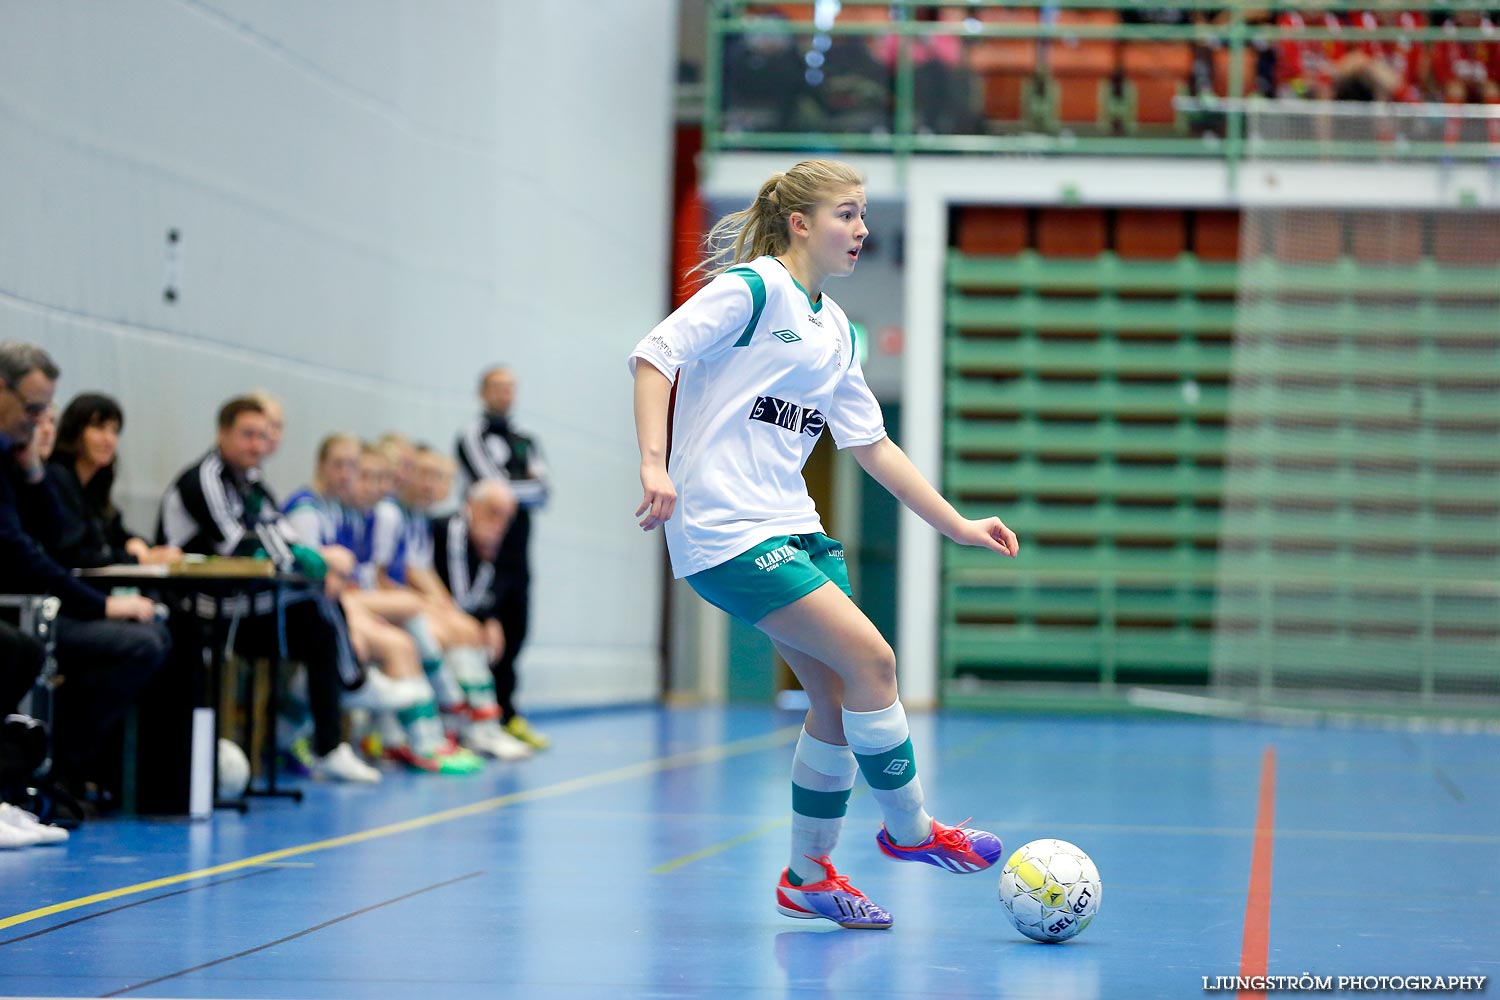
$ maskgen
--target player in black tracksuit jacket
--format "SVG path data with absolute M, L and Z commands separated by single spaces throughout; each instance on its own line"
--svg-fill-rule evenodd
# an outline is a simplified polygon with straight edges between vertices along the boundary
M 220 414 L 219 446 L 180 474 L 164 496 L 159 513 L 157 544 L 175 545 L 187 553 L 225 556 L 264 553 L 284 568 L 291 568 L 297 559 L 292 550 L 298 539 L 259 475 L 267 444 L 265 433 L 238 433 L 265 420 L 255 401 L 240 398 L 227 404 Z M 314 725 L 313 750 L 322 758 L 341 744 L 340 697 L 343 688 L 358 686 L 363 674 L 349 650 L 338 605 L 317 591 L 288 595 L 283 601 L 288 656 L 305 664 Z M 258 594 L 253 606 L 224 607 L 220 612 L 244 615 L 236 634 L 236 648 L 253 655 L 265 655 L 277 640 L 272 594 Z M 197 609 L 200 614 L 212 614 L 211 607 L 201 598 Z
M 434 569 L 461 609 L 483 623 L 488 637 L 504 644 L 504 652 L 509 653 L 510 636 L 504 629 L 500 615 L 503 604 L 505 582 L 497 570 L 495 561 L 508 527 L 517 513 L 517 503 L 511 491 L 501 483 L 490 480 L 470 486 L 460 511 L 451 516 L 434 518 L 431 523 Z M 503 655 L 491 666 L 495 677 L 496 698 L 504 720 L 520 719 L 514 704 L 516 678 L 513 669 L 514 657 Z

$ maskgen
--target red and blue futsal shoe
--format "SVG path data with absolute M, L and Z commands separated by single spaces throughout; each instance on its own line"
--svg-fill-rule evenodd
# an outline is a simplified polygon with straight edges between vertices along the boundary
M 932 836 L 917 845 L 905 846 L 894 843 L 883 826 L 875 838 L 880 850 L 889 857 L 901 861 L 923 862 L 960 874 L 974 873 L 991 867 L 1001 856 L 1003 849 L 1001 839 L 988 832 L 959 826 L 949 827 L 934 821 Z
M 893 919 L 887 911 L 872 902 L 834 869 L 829 858 L 811 858 L 825 869 L 826 877 L 821 881 L 794 886 L 788 881 L 788 870 L 783 871 L 777 889 L 777 908 L 782 914 L 801 919 L 825 918 L 847 929 L 889 929 Z

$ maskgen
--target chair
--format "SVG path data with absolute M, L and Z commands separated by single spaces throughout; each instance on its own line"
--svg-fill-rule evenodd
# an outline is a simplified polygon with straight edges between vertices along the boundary
M 1275 256 L 1283 262 L 1309 264 L 1332 264 L 1339 258 L 1343 249 L 1343 219 L 1340 213 L 1329 211 L 1307 211 L 1290 215 L 1277 224 L 1272 232 Z
M 969 66 L 982 82 L 982 104 L 985 117 L 988 121 L 1005 124 L 1025 123 L 1032 120 L 1038 62 L 1038 42 L 1032 38 L 979 38 L 967 46 Z M 987 8 L 971 11 L 945 7 L 938 16 L 942 22 L 959 23 L 976 16 L 980 22 L 993 24 L 1035 24 L 1039 22 L 1039 10 Z
M 1116 214 L 1115 250 L 1122 259 L 1173 260 L 1186 249 L 1185 220 L 1182 211 L 1158 209 L 1119 209 Z
M 1240 258 L 1240 212 L 1233 210 L 1199 210 L 1194 215 L 1192 226 L 1194 254 L 1201 260 L 1234 261 Z
M 1422 219 L 1415 213 L 1381 212 L 1356 212 L 1350 216 L 1352 253 L 1357 263 L 1372 265 L 1414 265 L 1419 262 L 1423 252 Z
M 1440 212 L 1433 216 L 1433 256 L 1439 264 L 1465 266 L 1487 265 L 1494 266 L 1500 263 L 1500 226 L 1495 225 L 1497 217 L 1495 213 L 1460 213 Z
M 1132 132 L 1138 125 L 1169 126 L 1175 131 L 1185 131 L 1186 125 L 1173 102 L 1178 95 L 1186 93 L 1193 67 L 1193 48 L 1186 42 L 1156 42 L 1138 41 L 1123 43 L 1120 48 L 1120 59 L 1124 80 L 1125 105 L 1130 111 L 1123 124 Z
M 962 253 L 972 255 L 1009 256 L 1018 254 L 1028 247 L 1027 210 L 1022 207 L 965 207 L 959 211 L 955 220 L 955 244 Z
M 1044 257 L 1094 258 L 1107 248 L 1105 211 L 1101 209 L 1049 209 L 1041 209 L 1037 215 L 1037 250 Z
M 30 774 L 24 776 L 24 788 L 12 788 L 13 792 L 22 793 L 30 799 L 21 804 L 47 822 L 60 821 L 65 825 L 74 825 L 84 812 L 83 806 L 68 792 L 56 785 L 51 774 L 52 754 L 53 691 L 60 682 L 55 655 L 55 632 L 53 626 L 62 605 L 57 597 L 37 595 L 0 595 L 0 608 L 13 612 L 19 631 L 40 641 L 44 647 L 45 657 L 42 670 L 31 690 L 20 702 L 20 714 L 8 717 L 5 724 L 7 739 L 20 733 L 28 745 L 34 742 L 40 746 L 28 746 L 26 766 L 36 763 Z
M 1106 132 L 1112 129 L 1113 119 L 1110 103 L 1111 79 L 1116 71 L 1118 43 L 1115 39 L 1078 39 L 1065 35 L 1047 44 L 1048 105 L 1052 122 L 1057 125 L 1091 124 Z M 1119 24 L 1119 12 L 1108 10 L 1084 10 L 1062 9 L 1057 14 L 1058 25 L 1098 26 Z
M 1255 84 L 1257 55 L 1255 51 L 1248 47 L 1241 50 L 1242 60 L 1241 84 L 1237 93 L 1231 95 L 1229 78 L 1232 65 L 1232 50 L 1226 47 L 1214 49 L 1212 56 L 1214 94 L 1223 97 L 1246 97 L 1254 91 Z
M 43 670 L 31 692 L 22 700 L 20 708 L 26 714 L 50 724 L 52 715 L 52 690 L 59 681 L 55 656 L 55 637 L 53 626 L 61 607 L 59 598 L 39 595 L 16 595 L 0 594 L 0 608 L 13 609 L 20 631 L 42 642 L 46 653 Z

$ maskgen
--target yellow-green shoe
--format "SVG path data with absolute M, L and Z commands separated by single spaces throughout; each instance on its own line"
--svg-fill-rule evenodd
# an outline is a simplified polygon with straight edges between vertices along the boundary
M 524 717 L 517 715 L 508 720 L 504 726 L 504 730 L 512 736 L 538 750 L 546 749 L 550 744 L 550 739 L 532 728 Z
M 459 747 L 440 755 L 440 773 L 447 774 L 470 774 L 480 772 L 484 767 L 484 760 L 469 750 Z
M 386 747 L 386 758 L 400 762 L 415 771 L 449 775 L 463 775 L 476 773 L 484 768 L 483 759 L 463 748 L 444 748 L 430 755 L 420 755 L 408 745 Z

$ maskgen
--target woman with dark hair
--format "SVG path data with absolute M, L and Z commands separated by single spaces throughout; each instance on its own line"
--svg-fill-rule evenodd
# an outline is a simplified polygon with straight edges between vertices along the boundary
M 110 396 L 84 392 L 70 402 L 59 421 L 54 452 L 48 464 L 47 474 L 59 504 L 61 529 L 53 555 L 63 566 L 85 568 L 122 563 L 166 563 L 182 558 L 182 550 L 171 546 L 153 546 L 124 527 L 122 515 L 112 501 L 119 434 L 123 426 L 123 413 L 118 403 Z

